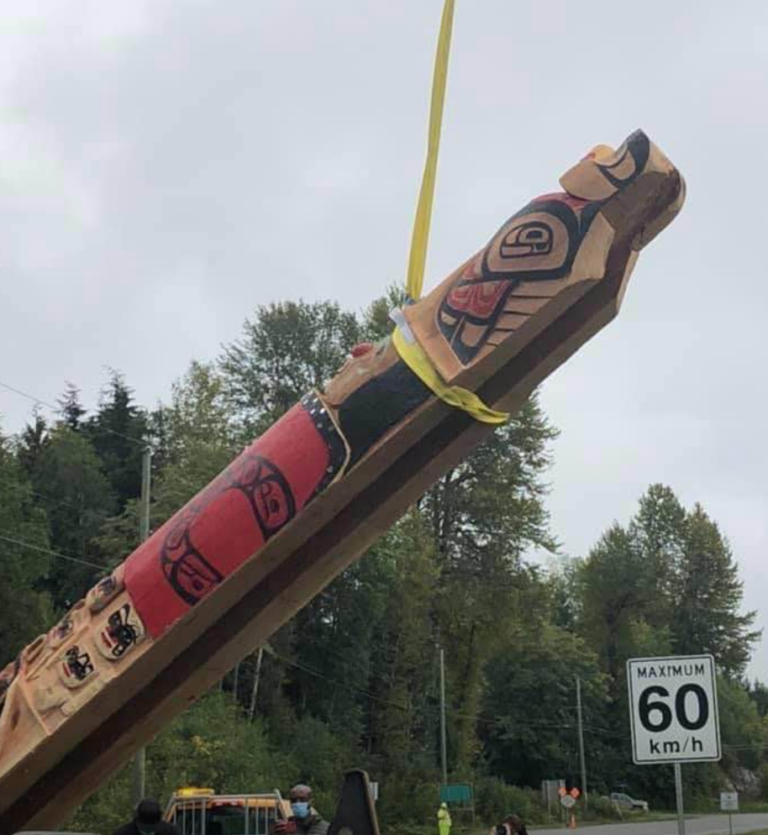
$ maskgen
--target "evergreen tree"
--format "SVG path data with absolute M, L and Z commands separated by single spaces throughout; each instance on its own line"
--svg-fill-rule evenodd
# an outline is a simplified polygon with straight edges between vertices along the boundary
M 171 404 L 156 409 L 151 418 L 153 436 L 156 441 L 152 459 L 153 481 L 151 490 L 150 529 L 156 530 L 224 469 L 235 456 L 232 426 L 222 393 L 222 382 L 213 366 L 193 361 L 185 375 L 173 384 Z M 139 500 L 133 499 L 128 501 L 119 515 L 105 522 L 98 539 L 99 546 L 112 565 L 118 563 L 139 545 Z
M 166 463 L 158 475 L 153 514 L 153 523 L 161 524 L 218 475 L 233 459 L 237 450 L 234 438 L 235 434 L 223 394 L 223 381 L 211 365 L 193 362 L 184 377 L 173 385 L 171 405 L 163 410 Z
M 116 509 L 115 498 L 100 462 L 89 441 L 79 433 L 61 425 L 51 433 L 50 442 L 43 452 L 33 474 L 33 482 L 48 520 L 52 549 L 95 566 L 104 563 L 95 541 L 103 523 Z M 101 573 L 97 567 L 61 560 L 52 565 L 44 585 L 58 608 L 67 609 L 80 599 Z
M 581 566 L 579 580 L 572 588 L 581 589 L 576 627 L 598 652 L 610 682 L 610 698 L 603 715 L 617 741 L 602 761 L 609 774 L 631 782 L 651 798 L 667 804 L 671 799 L 667 784 L 654 769 L 632 769 L 626 731 L 628 707 L 624 667 L 628 657 L 713 653 L 719 668 L 732 680 L 720 684 L 725 689 L 723 735 L 743 752 L 726 755 L 721 766 L 738 779 L 738 766 L 756 767 L 755 750 L 748 756 L 746 745 L 763 745 L 762 725 L 755 722 L 757 707 L 748 708 L 749 696 L 737 679 L 743 670 L 758 632 L 751 630 L 754 613 L 741 614 L 742 588 L 735 560 L 716 525 L 698 505 L 688 513 L 670 488 L 654 484 L 640 500 L 639 510 L 626 528 L 615 523 L 604 535 Z M 717 773 L 710 766 L 691 767 L 687 781 L 690 791 L 704 797 L 716 789 Z
M 35 504 L 32 487 L 24 470 L 13 453 L 9 441 L 0 435 L 0 613 L 0 670 L 15 657 L 21 648 L 51 626 L 52 614 L 47 596 L 40 591 L 40 585 L 51 569 L 52 557 L 47 551 L 49 546 L 45 512 Z
M 761 632 L 751 629 L 756 616 L 755 612 L 740 613 L 743 596 L 743 584 L 738 577 L 738 569 L 727 541 L 723 538 L 716 523 L 711 520 L 699 504 L 687 515 L 682 558 L 676 584 L 677 591 L 672 626 L 675 649 L 682 654 L 710 653 L 714 655 L 721 670 L 736 677 L 743 672 L 749 660 L 752 645 L 760 636 Z
M 80 402 L 80 391 L 72 382 L 67 382 L 64 395 L 57 401 L 60 408 L 61 420 L 64 425 L 73 430 L 79 429 L 84 415 L 86 411 L 82 406 Z
M 26 425 L 16 443 L 17 458 L 27 475 L 31 476 L 35 469 L 42 453 L 49 442 L 49 435 L 48 426 L 37 405 L 33 411 L 33 423 Z
M 581 680 L 583 709 L 590 754 L 590 771 L 595 779 L 599 761 L 610 743 L 605 722 L 607 699 L 606 679 L 600 671 L 597 657 L 580 638 L 551 624 L 546 616 L 532 612 L 528 618 L 521 618 L 510 637 L 487 666 L 488 687 L 483 700 L 483 715 L 488 717 L 485 723 L 481 716 L 481 732 L 486 760 L 492 773 L 516 785 L 538 785 L 553 774 L 560 775 L 573 785 L 580 785 L 576 706 L 576 676 Z
M 602 536 L 583 564 L 581 583 L 583 591 L 583 630 L 590 644 L 598 653 L 610 678 L 613 696 L 617 696 L 625 661 L 633 652 L 633 626 L 643 619 L 652 598 L 654 583 L 651 563 L 647 561 L 638 542 L 629 530 L 615 523 Z
M 647 564 L 649 588 L 649 597 L 646 603 L 646 614 L 651 621 L 660 624 L 668 624 L 675 601 L 675 578 L 680 570 L 682 559 L 683 541 L 685 533 L 686 515 L 685 509 L 670 488 L 656 483 L 640 499 L 638 512 L 630 524 L 630 536 L 637 544 L 643 559 Z
M 103 390 L 98 412 L 83 424 L 84 434 L 91 443 L 102 464 L 103 471 L 107 477 L 120 508 L 124 507 L 127 501 L 137 498 L 140 494 L 143 449 L 146 443 L 147 421 L 145 413 L 134 403 L 132 390 L 127 386 L 122 375 L 112 370 L 107 387 Z
M 583 609 L 584 591 L 582 582 L 584 578 L 583 560 L 565 557 L 550 567 L 546 581 L 550 598 L 550 616 L 553 624 L 572 633 L 578 632 L 579 625 L 583 623 L 585 615 Z
M 746 681 L 746 691 L 755 704 L 759 714 L 762 718 L 768 716 L 768 686 L 756 679 L 753 683 Z
M 289 670 L 286 692 L 298 717 L 310 716 L 323 720 L 335 732 L 351 741 L 358 741 L 365 731 L 365 718 L 369 705 L 363 693 L 368 687 L 374 653 L 380 648 L 376 640 L 387 603 L 389 572 L 386 559 L 375 553 L 355 563 L 337 578 L 298 613 L 292 626 L 292 647 L 289 657 L 298 665 Z
M 768 725 L 761 716 L 757 705 L 741 682 L 719 675 L 717 685 L 718 709 L 722 744 L 725 750 L 725 760 L 722 764 L 723 769 L 734 775 L 740 767 L 756 772 L 761 764 L 766 761 L 766 745 L 768 745 Z

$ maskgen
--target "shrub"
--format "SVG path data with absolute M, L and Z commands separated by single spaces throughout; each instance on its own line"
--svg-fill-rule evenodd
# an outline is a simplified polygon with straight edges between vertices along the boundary
M 511 814 L 517 814 L 527 823 L 541 822 L 544 818 L 544 813 L 537 793 L 531 789 L 524 789 L 506 784 L 503 780 L 495 777 L 488 777 L 480 780 L 475 784 L 476 810 L 477 816 L 484 821 L 494 823 L 498 822 Z

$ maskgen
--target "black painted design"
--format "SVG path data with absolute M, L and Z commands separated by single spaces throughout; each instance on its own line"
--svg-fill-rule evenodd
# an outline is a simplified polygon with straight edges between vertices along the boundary
M 238 461 L 237 472 L 228 473 L 230 481 L 230 489 L 240 490 L 247 498 L 265 541 L 272 537 L 294 517 L 296 512 L 296 503 L 289 483 L 278 467 L 262 455 L 252 454 Z
M 164 542 L 160 554 L 161 566 L 166 579 L 179 597 L 190 606 L 194 605 L 224 579 L 222 574 L 208 562 L 202 554 L 194 546 L 191 539 L 190 528 L 197 513 L 192 511 L 191 517 L 180 520 L 179 524 L 169 533 Z
M 328 455 L 328 464 L 324 474 L 314 491 L 313 497 L 322 493 L 331 482 L 343 469 L 347 462 L 347 450 L 343 440 L 323 403 L 315 392 L 310 392 L 302 398 L 301 405 L 313 422 L 316 429 L 326 444 Z
M 510 270 L 494 269 L 488 261 L 495 250 L 496 236 L 485 250 L 482 262 L 483 278 L 487 280 L 502 278 L 514 283 L 548 280 L 560 278 L 569 273 L 580 244 L 590 225 L 595 213 L 580 218 L 568 204 L 559 200 L 543 200 L 531 202 L 511 218 L 502 228 L 512 224 L 501 243 L 500 253 L 502 262 L 515 260 L 501 250 L 508 240 L 514 240 L 514 236 L 520 232 L 538 227 L 549 236 L 549 244 L 544 252 L 527 251 L 526 257 L 542 257 L 551 253 L 554 245 L 554 230 L 552 224 L 542 220 L 530 221 L 525 219 L 532 215 L 547 215 L 558 221 L 564 226 L 568 238 L 566 255 L 560 263 L 540 268 L 532 267 L 528 270 L 520 270 L 518 263 L 510 263 Z M 459 282 L 458 286 L 476 284 L 479 279 L 466 279 Z
M 508 297 L 520 283 L 561 279 L 569 274 L 576 255 L 592 222 L 606 201 L 579 201 L 564 195 L 562 199 L 542 199 L 532 202 L 510 220 L 503 228 L 510 227 L 499 242 L 497 235 L 483 254 L 481 277 L 459 280 L 445 296 L 436 314 L 437 326 L 463 364 L 469 364 L 487 342 L 504 310 Z M 650 141 L 642 131 L 636 131 L 627 139 L 615 160 L 609 164 L 595 161 L 595 165 L 608 182 L 621 191 L 631 184 L 646 168 L 650 152 Z M 555 263 L 546 263 L 556 245 L 556 232 L 554 226 L 541 217 L 527 219 L 533 214 L 550 216 L 564 225 L 567 236 L 567 250 L 564 258 Z M 633 163 L 631 173 L 622 179 L 613 173 L 625 166 L 630 156 Z M 526 259 L 531 259 L 531 269 L 519 269 Z M 465 341 L 465 332 L 469 325 L 473 326 L 471 337 Z M 540 268 L 534 266 L 536 257 L 544 260 Z M 484 333 L 477 335 L 477 327 L 484 328 Z M 578 205 L 579 212 L 574 211 L 571 205 Z
M 501 243 L 499 249 L 500 255 L 502 259 L 525 258 L 544 255 L 551 253 L 553 245 L 554 232 L 549 224 L 539 221 L 532 221 L 524 223 L 508 232 Z
M 103 598 L 109 598 L 115 595 L 117 591 L 117 583 L 114 576 L 110 575 L 99 582 L 97 587 L 99 595 Z
M 620 190 L 629 185 L 645 169 L 650 152 L 650 141 L 644 133 L 638 130 L 629 136 L 625 143 L 626 148 L 617 161 L 609 165 L 598 162 L 595 163 L 607 181 Z M 634 163 L 634 170 L 631 175 L 623 179 L 615 176 L 613 171 L 621 166 L 625 161 L 628 155 L 632 156 Z
M 190 606 L 195 605 L 225 578 L 205 557 L 193 542 L 191 530 L 198 515 L 226 490 L 237 489 L 247 498 L 265 541 L 275 535 L 296 513 L 294 497 L 286 479 L 276 466 L 263 456 L 253 454 L 236 459 L 186 510 L 166 537 L 160 552 L 161 566 L 166 579 L 179 597 Z
M 402 360 L 398 360 L 394 365 L 378 376 L 370 380 L 351 394 L 339 408 L 338 417 L 340 428 L 350 448 L 350 466 L 359 460 L 389 430 L 425 401 L 431 393 Z
M 78 681 L 82 681 L 94 671 L 94 667 L 91 661 L 90 656 L 87 652 L 80 652 L 78 645 L 74 645 L 66 651 L 64 662 L 66 670 Z
M 458 281 L 444 297 L 436 315 L 437 325 L 458 358 L 465 365 L 470 363 L 484 346 L 494 330 L 510 296 L 520 283 L 559 279 L 569 274 L 579 248 L 600 207 L 598 203 L 586 203 L 579 214 L 564 200 L 546 199 L 532 202 L 511 218 L 501 229 L 509 227 L 500 241 L 496 235 L 486 249 L 482 259 L 482 276 Z M 564 230 L 567 237 L 564 256 L 556 263 L 546 261 L 556 246 L 555 223 Z M 469 325 L 484 328 L 484 333 L 480 337 L 465 341 L 465 330 Z M 541 266 L 521 270 L 521 263 L 534 258 L 545 259 Z M 553 218 L 548 223 L 542 216 Z M 537 216 L 535 220 L 528 219 L 533 215 Z
M 54 636 L 57 642 L 63 642 L 74 629 L 74 624 L 72 618 L 69 616 L 65 616 L 57 625 L 54 629 Z
M 112 657 L 121 658 L 129 648 L 138 642 L 139 635 L 135 626 L 130 621 L 131 608 L 130 604 L 126 603 L 112 614 L 108 618 L 107 632 L 113 644 L 111 651 Z

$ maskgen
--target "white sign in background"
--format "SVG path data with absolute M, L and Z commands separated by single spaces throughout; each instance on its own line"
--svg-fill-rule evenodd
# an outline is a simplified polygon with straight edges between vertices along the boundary
M 627 664 L 634 762 L 638 764 L 714 761 L 721 759 L 720 736 L 714 658 L 710 655 L 630 659 Z
M 720 805 L 721 811 L 734 812 L 739 812 L 739 797 L 738 792 L 721 792 L 720 797 Z

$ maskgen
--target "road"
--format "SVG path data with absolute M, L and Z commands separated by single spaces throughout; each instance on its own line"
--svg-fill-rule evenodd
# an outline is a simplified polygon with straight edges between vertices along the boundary
M 581 831 L 593 835 L 677 835 L 677 819 L 673 820 L 619 824 L 607 824 L 594 827 L 586 826 L 579 826 L 576 832 Z M 728 815 L 704 815 L 706 816 L 686 818 L 686 835 L 728 835 L 729 831 Z M 768 813 L 760 814 L 733 814 L 733 834 L 738 835 L 760 829 L 768 829 Z M 535 835 L 563 835 L 568 831 L 563 827 L 550 829 L 536 829 Z

